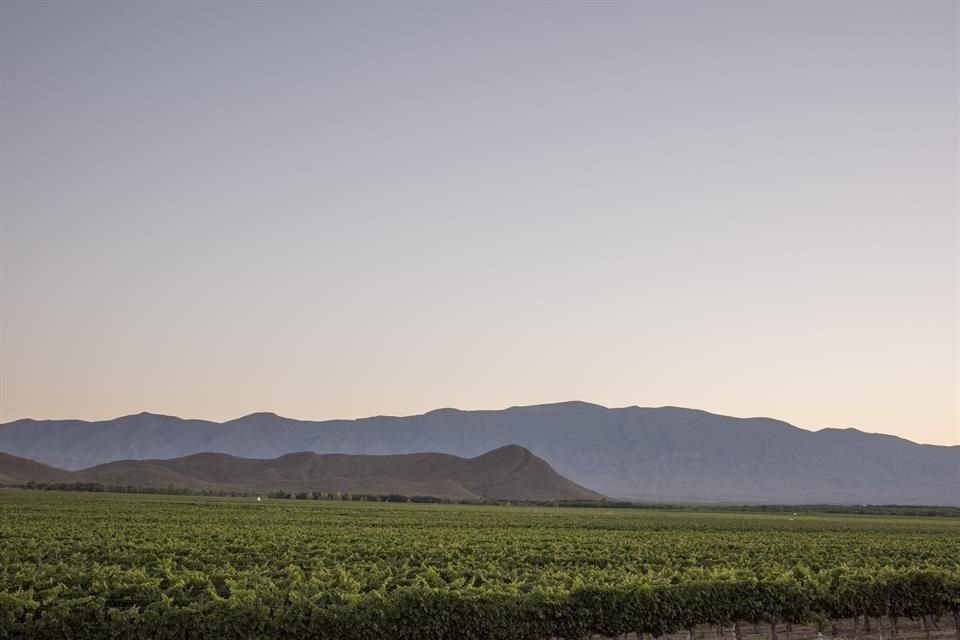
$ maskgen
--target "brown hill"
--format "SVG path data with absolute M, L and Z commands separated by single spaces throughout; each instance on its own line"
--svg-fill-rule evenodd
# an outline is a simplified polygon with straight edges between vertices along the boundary
M 86 481 L 86 477 L 80 472 L 66 471 L 27 459 L 0 452 L 0 485 L 19 485 L 30 481 L 46 483 L 65 483 Z
M 294 453 L 271 459 L 249 459 L 214 453 L 203 453 L 167 460 L 124 460 L 96 466 L 80 472 L 67 472 L 12 456 L 0 458 L 0 479 L 9 468 L 15 470 L 7 484 L 21 484 L 29 480 L 40 482 L 65 482 L 82 481 L 148 487 L 184 487 L 210 489 L 299 492 L 303 491 L 434 496 L 453 499 L 567 500 L 602 499 L 602 495 L 578 485 L 556 473 L 547 463 L 522 447 L 509 445 L 474 458 L 465 458 L 441 453 L 421 453 L 394 455 L 363 455 Z

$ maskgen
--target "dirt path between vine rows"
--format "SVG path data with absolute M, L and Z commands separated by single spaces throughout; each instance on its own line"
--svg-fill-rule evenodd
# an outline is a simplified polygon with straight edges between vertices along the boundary
M 749 623 L 740 624 L 740 640 L 960 640 L 960 635 L 952 617 L 946 616 L 938 619 L 928 618 L 924 621 L 919 619 L 897 618 L 895 634 L 890 618 L 871 618 L 867 627 L 862 617 L 855 626 L 853 619 L 833 621 L 820 630 L 815 626 L 793 626 L 789 628 L 784 624 L 778 624 L 774 635 L 769 624 L 754 625 Z M 734 626 L 719 627 L 702 625 L 695 628 L 692 635 L 686 632 L 664 636 L 659 640 L 738 640 Z M 648 634 L 631 634 L 616 637 L 612 640 L 655 640 Z M 590 640 L 608 640 L 605 636 L 593 635 Z

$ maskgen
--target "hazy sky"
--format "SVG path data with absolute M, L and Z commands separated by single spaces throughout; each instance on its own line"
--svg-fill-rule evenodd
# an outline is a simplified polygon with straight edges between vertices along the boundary
M 4 2 L 0 3 L 0 422 L 23 417 L 103 419 L 142 410 L 221 420 L 260 410 L 311 419 L 416 413 L 438 407 L 487 408 L 577 399 L 615 406 L 680 405 L 740 416 L 768 415 L 805 427 L 852 426 L 935 443 L 960 444 L 960 232 L 958 228 L 958 2 L 354 2 Z

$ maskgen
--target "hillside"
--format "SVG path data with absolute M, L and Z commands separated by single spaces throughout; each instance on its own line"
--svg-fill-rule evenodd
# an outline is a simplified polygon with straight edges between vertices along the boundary
M 3 453 L 0 453 L 0 485 L 18 485 L 31 481 L 47 483 L 78 482 L 86 481 L 84 474 L 59 469 L 27 459 Z
M 0 476 L 6 484 L 21 484 L 31 480 L 39 482 L 94 482 L 146 487 L 185 487 L 207 489 L 306 492 L 418 495 L 460 499 L 562 500 L 599 499 L 604 497 L 561 477 L 546 463 L 521 446 L 506 446 L 471 459 L 444 454 L 426 453 L 381 456 L 332 454 L 323 455 L 306 452 L 293 453 L 272 459 L 247 459 L 219 453 L 204 453 L 168 460 L 126 460 L 107 463 L 78 472 L 63 471 L 10 455 L 0 454 Z
M 652 501 L 886 504 L 960 504 L 960 447 L 922 445 L 891 436 L 864 433 L 853 429 L 826 429 L 814 433 L 770 418 L 736 418 L 676 407 L 610 409 L 578 401 L 491 411 L 436 410 L 423 415 L 314 422 L 293 420 L 268 413 L 257 413 L 221 424 L 145 413 L 102 422 L 21 420 L 0 426 L 0 450 L 62 468 L 77 469 L 120 459 L 176 458 L 203 451 L 219 452 L 247 458 L 272 458 L 296 451 L 353 454 L 396 454 L 432 451 L 470 458 L 513 442 L 534 452 L 566 478 L 610 496 Z

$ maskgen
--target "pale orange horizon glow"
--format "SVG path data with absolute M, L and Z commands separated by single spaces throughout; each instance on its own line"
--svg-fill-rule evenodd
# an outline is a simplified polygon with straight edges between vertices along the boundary
M 459 3 L 231 3 L 5 3 L 0 6 L 0 73 L 4 79 L 0 205 L 0 423 L 22 418 L 106 419 L 144 411 L 223 421 L 261 410 L 311 420 L 422 413 L 441 406 L 480 410 L 578 399 L 611 407 L 676 405 L 736 416 L 769 416 L 806 428 L 851 427 L 934 444 L 960 445 L 960 102 L 956 3 L 655 2 Z

